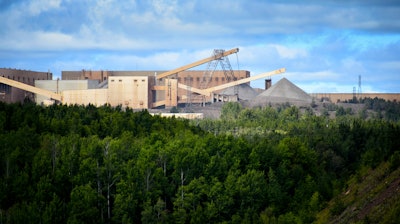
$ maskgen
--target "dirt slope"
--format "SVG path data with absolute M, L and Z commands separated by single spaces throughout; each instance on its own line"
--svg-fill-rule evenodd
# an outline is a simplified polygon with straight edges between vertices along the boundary
M 318 214 L 316 223 L 399 223 L 400 219 L 400 167 L 394 171 L 391 171 L 388 164 L 384 164 L 373 170 L 365 170 L 362 174 L 358 174 L 351 178 L 345 191 L 332 200 L 325 209 Z

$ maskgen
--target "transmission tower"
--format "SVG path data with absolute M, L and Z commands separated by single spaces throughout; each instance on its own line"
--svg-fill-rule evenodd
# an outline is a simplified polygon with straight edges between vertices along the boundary
M 361 86 L 361 75 L 359 75 L 358 78 L 358 97 L 361 98 L 362 91 Z

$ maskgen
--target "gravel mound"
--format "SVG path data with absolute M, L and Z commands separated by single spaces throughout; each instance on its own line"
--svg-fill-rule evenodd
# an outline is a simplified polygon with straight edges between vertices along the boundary
M 240 100 L 251 100 L 255 98 L 258 94 L 252 87 L 245 83 L 238 85 L 238 96 Z M 234 87 L 229 87 L 220 92 L 220 94 L 225 95 L 234 95 Z
M 285 78 L 283 78 L 262 93 L 255 97 L 251 104 L 253 106 L 265 106 L 271 103 L 272 104 L 284 103 L 288 102 L 288 103 L 300 106 L 305 105 L 309 105 L 312 101 L 312 97 L 305 92 L 300 88 Z

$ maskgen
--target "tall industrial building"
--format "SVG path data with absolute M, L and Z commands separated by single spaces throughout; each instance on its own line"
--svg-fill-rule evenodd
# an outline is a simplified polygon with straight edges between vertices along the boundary
M 145 76 L 149 77 L 150 82 L 153 78 L 156 85 L 164 85 L 164 78 L 157 80 L 155 78 L 157 74 L 161 74 L 168 71 L 108 71 L 102 70 L 98 71 L 84 70 L 78 71 L 62 71 L 62 80 L 96 80 L 100 83 L 108 81 L 109 77 L 122 77 L 126 76 L 133 77 L 139 77 Z M 169 76 L 168 78 L 177 79 L 178 83 L 184 84 L 192 87 L 202 89 L 216 86 L 234 81 L 221 70 L 217 70 L 213 71 L 212 77 L 207 79 L 206 71 L 202 70 L 186 70 L 174 75 Z M 243 70 L 234 70 L 233 72 L 236 79 L 238 80 L 250 77 L 250 72 Z M 182 103 L 186 103 L 188 99 L 181 96 L 188 96 L 188 91 L 183 89 L 178 89 L 178 101 Z M 164 96 L 152 94 L 151 92 L 145 94 L 151 96 L 152 96 L 155 101 L 163 100 Z M 194 103 L 200 99 L 192 98 Z M 148 89 L 151 91 L 151 88 Z
M 109 76 L 154 76 L 163 73 L 168 71 L 104 71 L 102 70 L 98 71 L 84 70 L 79 71 L 62 71 L 62 80 L 97 80 L 100 82 L 106 81 Z M 191 81 L 194 87 L 199 88 L 201 82 L 207 80 L 203 80 L 205 71 L 201 70 L 189 70 L 183 71 L 175 75 L 170 76 L 169 78 L 174 78 L 178 79 L 178 83 L 187 84 L 187 82 Z M 230 82 L 231 80 L 225 78 L 225 73 L 221 70 L 216 70 L 213 74 L 208 87 L 219 85 Z M 234 74 L 237 79 L 241 79 L 250 77 L 250 72 L 243 70 L 234 70 Z
M 24 70 L 14 69 L 0 68 L 0 76 L 6 78 L 20 82 L 29 85 L 34 86 L 35 80 L 52 80 L 52 73 L 48 72 L 41 72 Z M 26 99 L 34 101 L 35 99 L 35 94 L 21 89 L 17 88 L 1 83 L 0 84 L 0 101 L 10 103 L 22 102 Z

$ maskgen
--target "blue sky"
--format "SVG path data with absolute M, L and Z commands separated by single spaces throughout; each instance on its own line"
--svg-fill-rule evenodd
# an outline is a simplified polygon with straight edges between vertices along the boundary
M 358 76 L 361 75 L 362 92 L 379 92 L 400 93 L 400 1 L 394 0 L 311 0 L 307 1 L 229 0 L 150 0 L 146 1 L 136 0 L 0 0 L 0 67 L 52 72 L 55 78 L 60 77 L 63 70 L 170 70 L 212 55 L 213 49 L 230 49 L 238 47 L 240 53 L 229 57 L 233 69 L 249 70 L 254 75 L 284 67 L 288 70 L 285 74 L 272 77 L 273 83 L 285 77 L 309 93 L 324 92 L 352 92 L 354 87 L 358 88 Z M 251 82 L 253 87 L 263 87 L 263 80 Z M 205 64 L 194 69 L 207 69 Z

